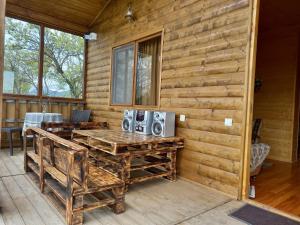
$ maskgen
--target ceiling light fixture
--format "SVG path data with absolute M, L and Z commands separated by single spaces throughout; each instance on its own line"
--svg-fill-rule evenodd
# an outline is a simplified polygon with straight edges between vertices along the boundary
M 127 11 L 125 15 L 125 19 L 130 23 L 134 21 L 135 21 L 135 20 L 132 8 L 132 4 L 131 1 L 128 5 Z

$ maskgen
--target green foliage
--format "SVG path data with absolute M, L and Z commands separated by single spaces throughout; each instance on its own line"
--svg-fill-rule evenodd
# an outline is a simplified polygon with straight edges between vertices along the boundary
M 78 98 L 82 97 L 83 77 L 84 43 L 83 38 L 70 34 L 48 28 L 45 28 L 44 45 L 43 84 L 43 93 L 45 96 L 66 97 Z M 13 93 L 18 94 L 37 94 L 38 90 L 38 75 L 39 65 L 40 43 L 40 27 L 36 25 L 10 18 L 6 18 L 5 56 L 5 71 L 14 71 L 14 86 Z

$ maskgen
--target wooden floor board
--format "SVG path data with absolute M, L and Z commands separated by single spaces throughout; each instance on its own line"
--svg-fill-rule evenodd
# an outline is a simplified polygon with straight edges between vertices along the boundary
M 3 160 L 2 161 L 2 157 L 0 157 L 0 177 L 9 176 L 10 174 L 10 173 Z
M 3 183 L 1 177 L 0 182 L 0 200 L 1 210 L 1 214 L 3 218 L 5 225 L 25 225 L 25 224 L 18 210 L 18 209 L 8 193 L 6 188 Z
M 255 201 L 272 207 L 283 211 L 287 213 L 292 214 L 296 216 L 300 216 L 300 193 L 299 189 L 300 185 L 300 162 L 292 163 L 281 162 L 273 160 L 267 160 L 266 165 L 263 169 L 261 173 L 257 176 L 255 184 L 256 188 L 256 196 Z
M 46 225 L 63 225 L 64 223 L 63 218 L 60 219 L 60 214 L 54 208 L 49 205 L 46 199 L 47 198 L 43 198 L 38 189 L 33 186 L 25 176 L 19 176 L 14 176 L 14 179 L 19 187 L 27 198 L 31 203 L 43 221 Z
M 33 205 L 26 196 L 16 183 L 14 179 L 14 175 L 9 177 L 3 177 L 2 180 L 8 191 L 11 198 L 17 207 L 25 223 L 26 224 L 30 225 L 31 224 L 38 224 L 43 225 L 45 224 Z
M 3 175 L 6 176 L 10 176 L 15 175 L 24 174 L 23 163 L 23 152 L 16 148 L 13 156 L 10 156 L 7 151 L 0 150 L 0 157 L 1 163 L 6 169 L 6 174 L 8 171 L 8 174 Z M 3 177 L 2 175 L 1 177 Z

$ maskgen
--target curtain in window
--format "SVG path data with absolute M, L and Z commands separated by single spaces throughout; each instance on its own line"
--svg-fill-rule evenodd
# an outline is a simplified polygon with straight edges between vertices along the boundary
M 136 94 L 135 103 L 138 105 L 157 105 L 157 95 L 159 86 L 158 85 L 159 81 L 160 59 L 159 60 L 161 45 L 161 36 L 154 38 L 145 41 L 138 44 L 137 60 L 136 75 Z

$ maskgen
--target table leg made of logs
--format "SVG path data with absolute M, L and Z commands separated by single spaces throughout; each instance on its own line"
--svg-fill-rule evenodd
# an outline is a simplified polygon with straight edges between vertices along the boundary
M 105 130 L 103 131 L 89 130 L 91 131 L 75 131 L 73 134 L 73 141 L 86 146 L 89 147 L 89 153 L 90 159 L 100 167 L 116 175 L 124 181 L 128 187 L 128 185 L 145 181 L 157 178 L 165 178 L 175 182 L 176 178 L 176 160 L 177 150 L 183 148 L 183 139 L 178 137 L 164 138 L 149 136 L 144 136 L 136 134 Z M 114 139 L 118 140 L 120 142 L 113 142 Z

